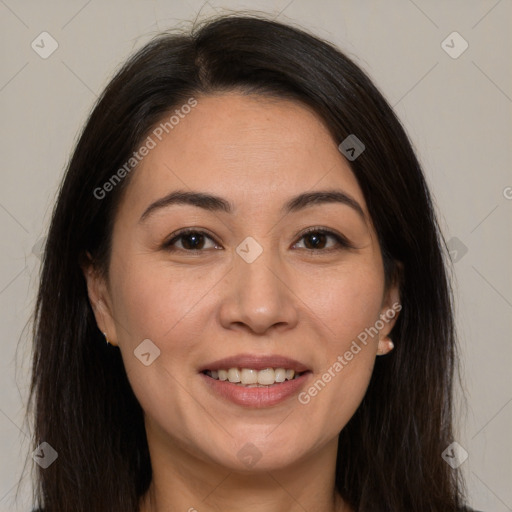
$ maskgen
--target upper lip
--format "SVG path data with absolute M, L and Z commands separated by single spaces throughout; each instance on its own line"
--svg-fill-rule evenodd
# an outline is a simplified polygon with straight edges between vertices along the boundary
M 277 368 L 292 369 L 298 372 L 303 372 L 311 370 L 306 365 L 294 359 L 280 355 L 266 355 L 244 354 L 228 357 L 211 362 L 204 365 L 199 369 L 199 373 L 208 370 L 214 370 L 234 368 L 245 368 L 258 370 L 262 370 L 268 368 Z

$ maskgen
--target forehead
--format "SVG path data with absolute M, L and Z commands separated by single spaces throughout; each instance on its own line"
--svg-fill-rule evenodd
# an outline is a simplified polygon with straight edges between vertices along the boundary
M 279 206 L 288 198 L 308 190 L 334 188 L 341 188 L 354 197 L 365 210 L 364 198 L 350 166 L 338 150 L 336 142 L 318 115 L 309 108 L 297 102 L 264 96 L 226 93 L 209 96 L 198 96 L 195 107 L 183 109 L 178 105 L 156 125 L 150 135 L 153 146 L 134 172 L 123 202 L 130 201 L 130 205 L 149 202 L 177 188 L 199 190 L 226 197 L 242 209 L 261 208 L 262 200 L 267 206 L 275 202 Z

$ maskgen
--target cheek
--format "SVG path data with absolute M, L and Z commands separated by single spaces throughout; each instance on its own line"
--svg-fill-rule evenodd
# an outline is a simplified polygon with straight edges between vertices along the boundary
M 311 317 L 320 320 L 319 324 L 329 342 L 327 352 L 331 354 L 345 351 L 353 340 L 368 327 L 373 326 L 378 319 L 380 313 L 384 288 L 384 281 L 382 272 L 378 265 L 350 265 L 329 273 L 316 273 L 316 275 L 303 276 L 297 279 L 296 283 L 300 283 L 297 292 L 298 297 L 305 297 L 305 302 L 308 308 L 315 314 Z
M 200 273 L 177 271 L 170 272 L 168 266 L 153 261 L 150 265 L 143 257 L 119 262 L 111 279 L 115 297 L 116 324 L 120 326 L 119 333 L 119 343 L 124 365 L 132 388 L 143 409 L 161 425 L 167 425 L 168 431 L 179 432 L 184 438 L 189 430 L 194 431 L 185 412 L 196 407 L 191 401 L 191 394 L 184 391 L 189 373 L 191 352 L 197 344 L 197 330 L 202 324 L 199 320 L 199 316 L 209 304 L 205 296 L 198 305 L 198 301 L 211 286 L 210 280 L 203 277 L 201 282 L 197 282 Z M 134 350 L 146 339 L 151 340 L 160 351 L 147 367 L 134 355 Z
M 308 304 L 321 321 L 317 323 L 317 328 L 323 332 L 318 338 L 318 353 L 321 354 L 320 368 L 310 386 L 306 388 L 299 400 L 307 412 L 302 417 L 312 430 L 319 424 L 330 425 L 325 434 L 327 438 L 339 432 L 353 416 L 365 394 L 372 374 L 375 360 L 375 347 L 379 337 L 370 335 L 376 331 L 370 331 L 380 317 L 383 289 L 383 276 L 378 265 L 347 268 L 322 282 L 323 286 L 315 286 L 315 294 Z
M 175 336 L 186 327 L 190 330 L 190 325 L 201 308 L 196 305 L 207 289 L 211 288 L 210 279 L 204 272 L 187 270 L 186 273 L 179 269 L 170 272 L 168 266 L 158 262 L 148 263 L 142 259 L 134 264 L 125 263 L 112 278 L 114 284 L 115 294 L 114 308 L 119 321 L 124 329 L 120 334 L 120 344 L 130 339 L 130 343 L 147 338 L 161 342 L 170 336 L 176 339 L 183 339 L 181 335 Z
M 352 336 L 336 340 L 326 348 L 326 363 L 314 377 L 298 398 L 302 407 L 301 420 L 305 423 L 304 430 L 308 432 L 322 432 L 321 438 L 326 441 L 333 438 L 345 427 L 357 410 L 365 394 L 372 375 L 375 359 L 375 353 L 371 346 L 355 341 Z

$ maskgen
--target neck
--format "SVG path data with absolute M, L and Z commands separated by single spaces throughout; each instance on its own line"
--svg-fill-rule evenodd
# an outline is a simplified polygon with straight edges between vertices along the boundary
M 176 511 L 199 512 L 210 510 L 222 510 L 228 512 L 234 512 L 242 509 L 246 512 L 314 512 L 352 512 L 335 490 L 335 472 L 337 445 L 337 438 L 312 456 L 296 462 L 290 467 L 256 471 L 257 465 L 249 471 L 239 471 L 226 468 L 214 463 L 199 459 L 175 445 L 169 451 L 169 444 L 164 451 L 161 446 L 149 445 L 153 471 L 153 477 L 149 490 L 141 501 L 140 512 L 167 512 Z

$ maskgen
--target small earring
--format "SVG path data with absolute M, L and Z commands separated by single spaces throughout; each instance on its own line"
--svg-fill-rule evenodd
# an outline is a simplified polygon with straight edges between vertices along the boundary
M 107 337 L 107 335 L 104 331 L 103 334 L 105 338 L 107 345 L 109 345 L 109 341 Z
M 390 352 L 394 349 L 394 344 L 392 340 L 388 337 L 386 336 L 384 339 L 379 342 L 379 346 L 381 342 L 382 343 L 386 343 L 387 347 L 387 351 L 384 350 L 379 347 L 377 353 L 378 357 L 379 356 L 385 355 Z

